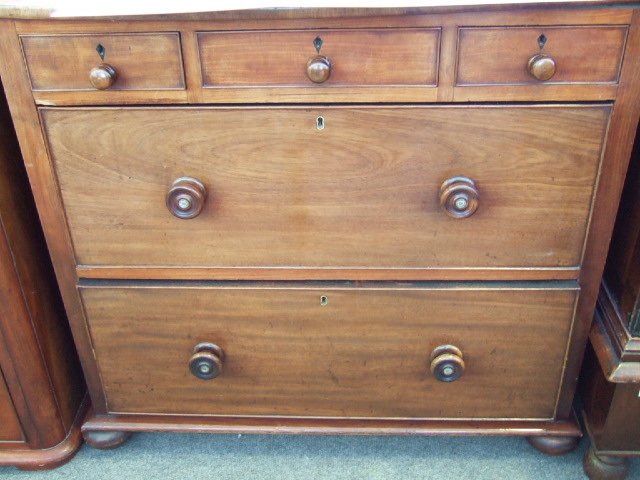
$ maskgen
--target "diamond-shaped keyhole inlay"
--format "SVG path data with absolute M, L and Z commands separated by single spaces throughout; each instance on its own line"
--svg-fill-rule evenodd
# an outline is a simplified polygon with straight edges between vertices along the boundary
M 96 50 L 100 57 L 102 61 L 104 61 L 105 53 L 106 53 L 106 49 L 102 44 L 98 44 L 96 48 Z
M 314 40 L 313 42 L 314 46 L 319 54 L 323 44 L 323 41 L 318 35 Z
M 542 50 L 546 44 L 547 40 L 548 40 L 547 37 L 543 34 L 541 34 L 538 38 L 538 43 L 540 50 Z

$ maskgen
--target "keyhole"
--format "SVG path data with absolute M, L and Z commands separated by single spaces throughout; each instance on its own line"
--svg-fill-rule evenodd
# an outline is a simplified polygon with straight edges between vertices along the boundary
M 320 299 L 320 305 L 322 306 L 326 306 L 328 303 L 328 297 L 326 296 L 321 296 Z
M 324 119 L 322 116 L 318 116 L 316 122 L 316 126 L 318 130 L 321 130 L 325 128 L 325 124 Z
M 104 61 L 105 53 L 106 53 L 106 49 L 102 44 L 98 44 L 96 48 L 96 50 L 98 53 L 102 61 Z
M 541 34 L 538 39 L 538 43 L 540 50 L 542 50 L 546 44 L 547 40 L 548 40 L 546 36 L 543 34 Z

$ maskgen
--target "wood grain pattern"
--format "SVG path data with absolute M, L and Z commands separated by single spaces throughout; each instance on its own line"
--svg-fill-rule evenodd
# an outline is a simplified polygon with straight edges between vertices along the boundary
M 40 450 L 25 450 L 18 452 L 15 451 L 15 446 L 10 446 L 11 450 L 0 450 L 0 466 L 16 466 L 22 470 L 46 470 L 58 467 L 65 464 L 71 460 L 82 445 L 81 425 L 82 425 L 86 416 L 90 403 L 87 396 L 85 396 L 67 436 L 59 443 L 49 448 Z
M 194 31 L 283 30 L 354 28 L 401 28 L 458 26 L 514 26 L 533 25 L 566 26 L 605 25 L 629 25 L 635 8 L 618 6 L 611 8 L 571 8 L 564 4 L 559 4 L 552 8 L 517 5 L 502 6 L 497 12 L 484 8 L 468 9 L 458 6 L 451 7 L 448 12 L 431 11 L 427 13 L 416 10 L 400 12 L 391 10 L 367 9 L 364 15 L 354 18 L 353 9 L 342 9 L 342 15 L 331 9 L 290 9 L 284 10 L 268 9 L 239 12 L 228 12 L 229 16 L 244 16 L 241 22 L 229 21 L 223 14 L 219 16 L 202 14 L 185 18 L 173 15 L 171 19 L 154 17 L 134 18 L 121 18 L 117 20 L 118 33 L 138 33 L 142 31 L 161 32 L 170 26 L 173 31 L 188 29 Z M 94 18 L 78 19 L 56 19 L 14 21 L 19 34 L 98 33 L 114 33 L 114 22 Z
M 486 28 L 464 28 L 460 29 L 457 80 L 457 85 L 510 84 L 531 83 L 539 82 L 527 71 L 527 64 L 530 58 L 541 51 L 538 42 L 539 36 L 544 35 L 547 40 L 542 52 L 552 57 L 556 63 L 556 71 L 552 78 L 543 83 L 615 83 L 618 79 L 628 28 L 611 26 L 575 28 L 538 26 L 540 27 Z
M 533 101 L 610 100 L 616 97 L 616 84 L 583 84 L 579 85 L 551 84 L 542 89 L 535 84 L 520 84 L 515 86 L 487 89 L 483 87 L 457 88 L 453 98 L 450 90 L 455 72 L 457 33 L 459 27 L 469 26 L 574 25 L 628 25 L 632 10 L 627 8 L 575 9 L 558 7 L 552 10 L 533 8 L 496 12 L 460 8 L 448 14 L 435 11 L 425 14 L 416 10 L 401 16 L 398 11 L 373 9 L 363 10 L 357 19 L 353 9 L 342 10 L 344 17 L 322 9 L 315 10 L 291 9 L 285 11 L 265 10 L 258 12 L 231 12 L 220 14 L 173 18 L 169 23 L 153 18 L 119 20 L 117 30 L 122 33 L 159 32 L 169 29 L 180 32 L 188 90 L 110 90 L 109 95 L 89 90 L 41 90 L 33 93 L 39 105 L 143 104 L 186 103 L 210 103 L 383 102 L 488 101 Z M 232 32 L 238 30 L 237 23 L 227 20 L 234 17 L 243 18 L 242 31 L 288 30 L 341 31 L 359 29 L 373 31 L 390 31 L 393 27 L 408 31 L 432 29 L 448 31 L 449 38 L 444 40 L 439 76 L 439 86 L 410 86 L 402 85 L 354 86 L 333 84 L 330 88 L 270 87 L 256 86 L 213 88 L 203 88 L 196 32 Z M 62 32 L 66 34 L 95 35 L 113 33 L 113 23 L 87 19 L 80 22 L 60 19 L 54 22 L 40 21 L 18 21 L 15 26 L 25 35 L 41 34 L 58 35 Z M 262 62 L 266 56 L 261 50 L 254 59 Z M 401 73 L 406 66 L 402 65 L 396 70 Z M 299 71 L 295 75 L 305 75 Z
M 604 275 L 609 291 L 613 297 L 622 317 L 628 328 L 628 320 L 632 314 L 640 296 L 640 208 L 637 207 L 640 203 L 640 132 L 639 130 L 636 140 L 617 216 L 612 239 L 612 247 L 609 252 Z
M 8 330 L 33 330 L 37 339 L 35 348 L 24 345 L 17 349 L 13 346 L 7 346 L 6 350 L 16 352 L 14 368 L 28 378 L 31 370 L 37 368 L 32 364 L 42 357 L 47 370 L 46 376 L 42 378 L 47 389 L 50 381 L 65 426 L 70 426 L 73 422 L 79 401 L 84 393 L 84 386 L 80 377 L 76 352 L 67 348 L 72 342 L 58 288 L 30 189 L 4 94 L 0 91 L 0 215 L 1 227 L 9 249 L 9 256 L 0 260 L 0 265 L 8 271 L 15 271 L 17 282 L 13 285 L 9 279 L 0 290 L 0 296 L 9 308 L 19 311 L 19 307 L 8 301 L 12 294 L 7 290 L 16 289 L 28 313 L 26 317 L 15 317 L 13 322 L 4 326 Z M 27 388 L 25 394 L 39 396 Z M 27 357 L 31 347 L 32 358 Z M 9 339 L 14 333 L 8 333 Z
M 21 427 L 8 391 L 6 385 L 2 371 L 0 371 L 0 441 L 24 442 L 24 436 Z
M 572 267 L 579 264 L 609 106 L 558 107 L 426 107 L 404 108 L 328 107 L 277 109 L 41 109 L 76 251 L 77 262 L 84 265 L 286 266 L 453 267 Z M 482 200 L 473 218 L 453 220 L 439 209 L 439 190 L 443 180 L 461 173 L 475 180 Z M 202 214 L 188 221 L 173 218 L 164 205 L 164 197 L 173 180 L 186 174 L 204 182 L 210 194 Z M 315 120 L 322 115 L 326 128 L 318 131 Z
M 87 429 L 327 433 L 503 434 L 579 436 L 569 408 L 590 322 L 633 131 L 638 117 L 638 15 L 633 8 L 578 8 L 522 5 L 482 10 L 478 7 L 416 10 L 296 9 L 143 18 L 0 22 L 1 74 L 9 84 L 16 125 L 97 411 Z M 292 377 L 342 353 L 338 379 L 356 384 L 362 375 L 357 359 L 368 358 L 364 347 L 373 344 L 391 355 L 368 365 L 410 355 L 392 350 L 406 334 L 416 346 L 431 332 L 470 350 L 469 368 L 459 383 L 487 377 L 496 390 L 485 394 L 485 386 L 473 387 L 480 402 L 461 391 L 457 405 L 442 393 L 425 405 L 415 395 L 398 399 L 386 385 L 411 379 L 373 380 L 360 398 L 354 389 L 344 395 L 326 372 L 314 373 L 317 385 L 286 381 L 273 403 L 251 404 L 251 394 L 241 390 L 240 415 L 227 397 L 222 417 L 205 410 L 212 403 L 205 386 L 186 393 L 174 386 L 190 379 L 189 374 L 169 384 L 170 395 L 158 403 L 147 373 L 158 363 L 180 356 L 169 346 L 189 344 L 178 363 L 185 369 L 193 345 L 183 322 L 186 296 L 198 332 L 215 334 L 211 307 L 225 302 L 225 351 L 234 346 L 236 325 L 258 346 L 258 387 L 269 390 L 270 361 L 293 357 L 293 363 L 277 369 Z M 388 35 L 393 30 L 443 32 L 437 86 L 336 84 L 304 88 L 285 84 L 203 87 L 197 34 L 225 37 L 268 31 L 348 32 L 383 31 Z M 187 88 L 180 90 L 32 91 L 15 28 L 23 35 L 99 35 L 172 32 L 180 34 Z M 591 83 L 566 82 L 465 85 L 454 86 L 457 36 L 460 29 L 539 27 L 629 32 L 628 44 L 614 39 L 610 62 L 625 60 L 613 81 L 600 45 L 593 47 L 594 66 L 607 74 Z M 467 280 L 578 279 L 581 289 L 574 322 L 572 315 L 576 291 L 464 293 L 454 289 L 418 295 L 406 284 L 378 295 L 359 287 L 338 296 L 350 320 L 326 313 L 314 323 L 301 306 L 302 290 L 257 298 L 255 288 L 245 295 L 211 295 L 212 287 L 180 288 L 166 280 L 233 279 L 295 280 L 320 295 L 311 280 L 336 280 Z M 472 218 L 444 223 L 434 208 L 440 183 L 452 175 L 468 175 L 478 184 L 481 206 Z M 203 178 L 212 196 L 201 216 L 187 221 L 174 219 L 164 206 L 164 196 L 172 181 L 184 174 Z M 91 333 L 98 341 L 98 366 L 76 286 L 79 277 L 114 278 L 110 288 L 88 288 L 90 280 L 80 280 L 87 301 Z M 260 334 L 260 302 L 269 300 L 276 341 L 267 345 Z M 128 108 L 133 104 L 176 104 L 180 102 L 245 104 L 221 108 Z M 506 363 L 515 375 L 502 379 L 492 359 L 507 350 L 528 364 Z M 536 102 L 528 105 L 415 106 L 433 102 Z M 156 288 L 124 287 L 116 279 L 161 279 Z M 119 108 L 43 108 L 39 119 L 33 102 L 43 105 L 115 105 Z M 260 409 L 310 417 L 246 417 Z M 255 103 L 307 103 L 295 108 L 256 108 Z M 328 345 L 321 335 L 347 339 L 320 353 L 313 349 Z M 133 355 L 121 355 L 120 344 L 144 346 Z M 323 387 L 341 402 L 329 406 L 322 403 Z M 314 390 L 297 403 L 290 392 L 300 388 Z M 144 413 L 106 415 L 123 405 Z M 334 418 L 340 405 L 361 416 Z M 158 404 L 177 414 L 147 415 Z M 322 339 L 315 347 L 305 332 L 306 325 Z M 253 322 L 233 317 L 253 307 Z M 116 328 L 133 328 L 132 340 L 116 334 Z M 542 361 L 530 346 L 532 337 L 541 345 Z M 530 333 L 521 313 L 529 315 L 537 331 Z M 371 73 L 376 81 L 404 73 Z M 45 121 L 50 144 L 43 141 L 40 119 Z M 438 320 L 423 318 L 435 303 Z M 309 344 L 316 362 L 304 366 Z M 322 131 L 314 129 L 319 115 L 327 121 Z M 103 359 L 109 375 L 104 386 L 101 380 Z M 485 348 L 495 342 L 500 346 L 493 356 Z M 274 344 L 288 347 L 268 357 Z M 453 311 L 467 315 L 447 323 Z M 408 101 L 414 106 L 378 105 Z M 136 383 L 124 377 L 135 368 Z M 543 378 L 531 391 L 531 378 Z M 510 342 L 512 331 L 523 341 Z M 539 105 L 559 101 L 575 104 Z M 362 101 L 379 106 L 355 106 Z M 226 361 L 222 381 L 230 371 Z
M 28 464 L 27 458 L 44 460 L 48 455 L 33 455 L 34 451 L 47 450 L 63 442 L 71 432 L 85 389 L 71 337 L 39 223 L 5 98 L 0 85 L 0 373 L 0 465 Z M 80 446 L 76 443 L 74 451 Z
M 441 419 L 424 420 L 408 419 L 331 419 L 307 417 L 245 417 L 177 416 L 171 417 L 171 423 L 167 423 L 167 417 L 160 415 L 146 415 L 120 414 L 100 415 L 92 411 L 83 425 L 83 432 L 90 431 L 164 431 L 194 433 L 302 434 L 349 435 L 449 435 L 458 436 L 495 435 L 499 436 L 522 435 L 582 436 L 582 431 L 575 417 L 559 421 L 529 420 L 463 420 Z
M 478 268 L 474 269 L 464 268 L 412 268 L 408 269 L 363 267 L 362 268 L 301 267 L 286 267 L 286 277 L 290 280 L 358 280 L 370 281 L 397 280 L 427 280 L 450 281 L 477 280 L 566 280 L 578 279 L 579 268 Z M 110 265 L 106 266 L 92 266 L 78 265 L 77 270 L 79 278 L 98 279 L 130 279 L 201 280 L 282 280 L 283 268 L 257 267 L 183 267 L 151 266 L 137 267 Z
M 378 15 L 381 11 L 389 15 L 404 15 L 414 13 L 427 13 L 467 11 L 490 11 L 505 9 L 503 2 L 484 1 L 480 2 L 468 2 L 466 6 L 452 5 L 446 2 L 437 2 L 426 0 L 414 3 L 409 1 L 404 7 L 397 7 L 388 2 L 377 5 L 384 8 L 371 8 L 371 4 L 364 2 L 364 6 L 356 7 L 328 7 L 319 2 L 313 4 L 313 8 L 306 6 L 299 8 L 283 8 L 280 3 L 265 4 L 265 7 L 281 7 L 279 8 L 257 8 L 247 9 L 247 4 L 235 3 L 233 9 L 214 7 L 209 3 L 190 3 L 186 5 L 140 4 L 132 8 L 118 3 L 101 5 L 94 8 L 64 2 L 34 3 L 11 0 L 3 0 L 0 4 L 0 18 L 50 18 L 53 12 L 57 11 L 58 18 L 86 19 L 107 18 L 122 20 L 129 18 L 140 18 L 157 19 L 170 15 L 174 18 L 189 19 L 221 19 L 225 20 L 238 19 L 249 20 L 256 17 L 283 18 L 315 17 L 313 18 L 364 16 Z M 586 6 L 602 8 L 613 5 L 633 4 L 633 0 L 568 0 L 562 3 L 540 4 L 536 2 L 524 2 L 508 6 L 512 9 L 523 9 L 535 7 L 550 9 L 559 8 L 582 8 Z M 250 7 L 261 7 L 251 1 Z
M 185 89 L 179 35 L 175 33 L 139 34 L 79 35 L 21 35 L 21 41 L 29 71 L 32 86 L 34 90 L 93 90 L 88 76 L 92 69 L 105 61 L 117 71 L 117 81 L 108 90 Z M 103 60 L 96 50 L 97 45 L 102 45 L 106 50 Z M 102 92 L 107 99 L 108 92 Z
M 329 58 L 332 65 L 330 78 L 323 84 L 323 88 L 335 85 L 435 85 L 437 80 L 439 40 L 439 29 L 369 29 L 365 30 L 322 30 L 235 32 L 203 32 L 198 35 L 204 86 L 211 87 L 260 85 L 267 86 L 302 86 L 317 88 L 305 74 L 306 62 L 317 54 L 314 40 L 319 36 L 322 40 L 320 54 Z
M 39 119 L 32 95 L 28 73 L 21 54 L 21 45 L 13 23 L 8 21 L 0 21 L 0 54 L 4 61 L 0 63 L 0 71 L 20 147 L 38 209 L 38 215 L 46 234 L 46 240 L 62 295 L 67 316 L 72 326 L 75 344 L 81 359 L 86 378 L 92 392 L 92 403 L 97 404 L 101 403 L 98 371 L 94 361 L 91 347 L 78 294 L 75 287 L 77 280 L 73 259 L 73 252 L 55 179 L 40 126 Z
M 613 383 L 607 380 L 603 373 L 597 356 L 593 348 L 589 345 L 586 352 L 580 379 L 580 392 L 583 405 L 582 413 L 592 445 L 596 452 L 609 455 L 637 455 L 640 450 L 640 437 L 637 433 L 640 425 L 640 399 L 639 392 L 640 386 L 636 383 Z
M 597 197 L 595 201 L 584 253 L 580 282 L 582 289 L 576 312 L 576 320 L 571 341 L 567 356 L 577 361 L 568 363 L 565 377 L 566 387 L 562 389 L 558 414 L 562 417 L 569 415 L 572 403 L 572 394 L 579 375 L 580 365 L 579 359 L 583 356 L 593 316 L 619 200 L 622 191 L 640 115 L 640 40 L 640 11 L 635 9 L 628 39 L 628 46 L 625 55 L 629 61 L 624 62 L 620 78 L 620 87 L 610 124 L 607 142 L 605 147 Z
M 250 287 L 117 287 L 81 288 L 106 394 L 109 412 L 356 417 L 465 418 L 552 418 L 576 294 L 575 285 L 559 290 L 546 287 L 469 287 L 462 284 L 449 287 L 415 287 L 399 285 L 366 288 L 326 286 L 287 288 L 254 284 Z M 467 369 L 463 377 L 449 385 L 438 382 L 429 374 L 429 355 L 437 345 L 453 343 L 464 352 Z M 223 347 L 226 356 L 223 374 L 210 382 L 197 379 L 189 372 L 188 363 L 194 345 L 211 341 Z M 321 305 L 321 296 L 327 296 L 327 305 Z M 184 322 L 175 321 L 179 311 Z

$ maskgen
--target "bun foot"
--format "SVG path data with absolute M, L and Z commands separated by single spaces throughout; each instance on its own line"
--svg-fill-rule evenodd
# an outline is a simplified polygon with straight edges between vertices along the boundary
M 86 430 L 82 432 L 85 442 L 92 447 L 103 450 L 117 448 L 130 438 L 132 432 L 120 431 L 104 431 Z
M 568 453 L 573 450 L 574 450 L 578 443 L 579 437 L 573 437 L 533 436 L 535 437 L 527 437 L 528 442 L 536 449 L 544 453 L 551 455 L 560 455 Z
M 584 455 L 583 464 L 583 468 L 586 475 L 592 480 L 621 480 L 627 477 L 629 469 L 628 459 L 625 457 L 602 455 L 597 455 L 592 445 Z

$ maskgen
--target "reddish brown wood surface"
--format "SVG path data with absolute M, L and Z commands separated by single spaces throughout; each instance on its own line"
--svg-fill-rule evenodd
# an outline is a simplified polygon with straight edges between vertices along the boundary
M 83 426 L 83 433 L 93 431 L 166 431 L 192 433 L 242 433 L 355 435 L 373 434 L 378 435 L 453 435 L 458 436 L 481 435 L 572 436 L 579 437 L 583 434 L 575 416 L 561 421 L 499 420 L 463 420 L 439 419 L 435 420 L 369 419 L 328 419 L 305 417 L 232 417 L 173 416 L 170 424 L 165 416 L 153 415 L 99 415 L 94 413 L 89 415 Z
M 49 449 L 64 441 L 72 429 L 85 389 L 78 362 L 44 240 L 4 96 L 0 91 L 0 351 L 0 368 L 3 376 L 0 380 L 2 399 L 0 403 L 0 439 L 23 440 L 22 447 L 3 443 L 0 448 L 16 452 L 0 452 L 0 465 L 14 465 L 38 456 L 31 452 Z M 44 461 L 46 455 L 38 457 Z
M 161 33 L 163 34 L 81 35 L 22 35 L 21 39 L 32 85 L 35 90 L 93 90 L 89 78 L 90 70 L 105 62 L 117 71 L 117 80 L 108 90 L 184 89 L 184 82 L 179 35 L 175 33 Z M 104 59 L 100 56 L 97 50 L 98 44 L 104 47 Z
M 570 289 L 464 287 L 412 287 L 395 286 L 365 288 L 318 286 L 283 288 L 257 285 L 243 287 L 157 288 L 81 288 L 110 412 L 236 415 L 266 415 L 350 417 L 453 418 L 553 418 L 558 387 L 576 292 Z M 465 354 L 466 370 L 461 379 L 451 383 L 438 382 L 429 371 L 429 357 L 435 347 L 445 344 L 454 344 Z M 225 350 L 224 372 L 214 380 L 203 381 L 190 374 L 188 364 L 195 344 L 211 341 Z
M 202 33 L 198 34 L 204 85 L 210 87 L 260 85 L 267 86 L 312 86 L 305 70 L 308 61 L 319 53 L 331 61 L 331 77 L 322 85 L 329 87 L 333 85 L 437 85 L 439 29 L 372 29 L 367 30 L 317 30 Z M 322 42 L 318 53 L 314 42 L 319 37 Z
M 45 109 L 41 111 L 76 253 L 78 263 L 88 265 L 247 266 L 272 267 L 579 267 L 609 107 L 597 106 L 467 107 L 354 107 L 194 109 Z M 166 208 L 164 198 L 176 178 L 188 175 L 204 183 L 209 193 L 202 214 L 191 220 L 176 219 Z M 440 186 L 455 175 L 464 175 L 474 180 L 481 195 L 478 210 L 471 218 L 451 219 L 440 207 Z M 319 116 L 323 119 L 323 129 L 316 128 Z
M 95 8 L 88 8 L 64 2 L 32 2 L 9 0 L 3 0 L 0 4 L 0 17 L 5 18 L 32 19 L 50 19 L 55 12 L 53 19 L 64 18 L 80 19 L 107 18 L 121 20 L 129 18 L 143 18 L 152 19 L 165 18 L 170 15 L 174 18 L 186 19 L 233 20 L 249 20 L 255 18 L 301 18 L 362 17 L 378 15 L 381 11 L 388 15 L 399 15 L 465 11 L 470 12 L 512 10 L 523 10 L 531 8 L 538 8 L 551 10 L 559 8 L 576 9 L 587 7 L 603 8 L 633 4 L 633 0 L 568 0 L 562 3 L 548 2 L 505 3 L 500 1 L 482 1 L 468 2 L 464 5 L 457 5 L 444 1 L 407 2 L 404 7 L 398 7 L 387 1 L 376 4 L 380 8 L 362 7 L 324 7 L 321 1 L 315 7 L 287 8 L 290 4 L 286 2 L 278 2 L 262 5 L 251 2 L 243 2 L 232 5 L 237 8 L 228 10 L 229 4 L 213 5 L 207 2 L 171 5 L 153 3 L 136 5 L 135 9 L 118 3 L 101 5 Z M 247 8 L 247 3 L 251 6 L 263 7 L 256 10 Z M 268 6 L 277 8 L 264 8 Z
M 127 104 L 204 102 L 210 103 L 387 102 L 484 101 L 535 101 L 610 100 L 616 97 L 616 84 L 556 84 L 542 85 L 531 83 L 508 86 L 502 84 L 499 89 L 484 86 L 456 87 L 453 95 L 458 27 L 543 25 L 547 26 L 628 25 L 632 11 L 628 8 L 575 10 L 570 8 L 542 9 L 529 7 L 500 12 L 459 8 L 457 12 L 446 14 L 435 11 L 428 14 L 399 15 L 399 11 L 372 9 L 357 14 L 352 10 L 342 10 L 344 16 L 340 17 L 336 11 L 318 9 L 314 11 L 293 9 L 192 16 L 177 18 L 168 23 L 154 18 L 119 21 L 117 32 L 137 35 L 144 31 L 155 33 L 165 30 L 180 31 L 185 73 L 190 90 L 109 90 L 109 94 L 88 90 L 60 91 L 35 91 L 34 96 L 38 103 L 61 105 Z M 327 30 L 343 35 L 359 30 L 391 33 L 391 29 L 406 31 L 442 30 L 448 32 L 441 40 L 441 51 L 447 53 L 439 58 L 437 86 L 429 85 L 359 85 L 355 83 L 324 85 L 292 86 L 226 86 L 222 88 L 203 88 L 202 71 L 207 66 L 200 63 L 197 38 L 199 32 L 221 32 L 223 37 L 241 29 L 247 34 L 278 30 L 291 31 L 311 30 L 321 32 Z M 16 24 L 21 34 L 82 35 L 114 34 L 112 22 L 57 20 L 53 22 L 39 21 L 23 21 Z M 278 54 L 285 46 L 276 44 L 275 49 L 262 49 L 254 58 L 255 65 Z M 371 78 L 389 77 L 394 74 L 376 69 Z M 289 58 L 267 71 L 278 71 L 290 64 Z M 304 65 L 295 74 L 297 78 L 305 78 Z M 244 18 L 240 23 L 227 21 L 232 17 Z M 400 75 L 407 67 L 403 63 L 395 75 Z M 359 72 L 372 70 L 367 66 Z M 395 48 L 387 44 L 384 50 Z M 416 46 L 407 46 L 413 52 Z M 363 74 L 355 72 L 358 79 Z
M 1 370 L 0 373 L 0 441 L 24 442 L 24 438 L 21 427 L 3 377 Z
M 546 82 L 551 83 L 616 83 L 618 78 L 628 29 L 624 27 L 591 27 L 577 28 L 540 26 L 525 28 L 521 27 L 503 28 L 461 28 L 460 33 L 457 79 L 457 85 L 510 84 L 533 83 L 540 82 L 527 71 L 527 65 L 530 58 L 541 51 L 553 58 L 557 65 L 555 74 Z M 539 38 L 542 34 L 547 38 L 542 51 L 539 46 Z
M 81 426 L 85 420 L 90 404 L 87 395 L 79 407 L 76 416 L 72 424 L 66 437 L 57 444 L 45 449 L 41 449 L 16 451 L 14 446 L 7 445 L 7 450 L 0 449 L 0 466 L 16 466 L 22 470 L 46 470 L 56 468 L 69 462 L 75 455 L 81 446 L 82 442 Z
M 47 150 L 40 128 L 39 120 L 31 92 L 29 79 L 25 64 L 21 59 L 21 46 L 13 24 L 9 21 L 0 21 L 0 53 L 3 59 L 10 59 L 0 63 L 0 70 L 20 147 L 38 209 L 38 215 L 45 231 L 49 250 L 69 321 L 76 324 L 73 328 L 74 337 L 81 339 L 74 342 L 80 354 L 85 372 L 90 371 L 85 376 L 92 392 L 92 403 L 100 404 L 99 378 L 95 364 L 92 360 L 91 348 L 83 321 L 81 309 L 75 286 L 77 279 L 73 265 L 73 256 L 69 235 L 65 227 L 64 212 L 60 205 L 60 200 L 56 193 L 56 182 L 51 173 Z
M 638 432 L 640 425 L 640 393 L 637 383 L 640 379 L 640 340 L 636 331 L 630 331 L 630 325 L 638 315 L 637 309 L 640 301 L 640 277 L 637 272 L 640 267 L 640 198 L 638 190 L 640 177 L 639 143 L 636 135 L 636 147 L 633 152 L 621 200 L 606 266 L 603 284 L 598 301 L 598 307 L 590 335 L 591 346 L 588 350 L 582 370 L 580 383 L 584 406 L 583 415 L 592 444 L 592 451 L 598 455 L 607 455 L 619 460 L 619 456 L 640 455 L 640 436 Z M 603 468 L 607 465 L 598 462 L 592 457 L 587 457 L 585 468 Z M 630 98 L 637 99 L 637 95 Z
M 615 300 L 623 319 L 628 320 L 640 295 L 640 209 L 637 205 L 640 205 L 640 135 L 637 135 L 636 141 L 625 185 L 622 196 L 612 239 L 612 245 L 607 260 L 604 277 L 608 287 Z
M 356 15 L 356 11 L 295 10 L 111 21 L 4 22 L 0 31 L 1 73 L 9 88 L 14 117 L 63 294 L 98 412 L 127 408 L 153 413 L 155 406 L 178 414 L 169 416 L 119 415 L 94 417 L 88 429 L 356 433 L 513 433 L 529 435 L 578 435 L 569 411 L 638 113 L 638 28 L 634 19 L 626 44 L 616 37 L 591 48 L 593 63 L 579 63 L 582 80 L 455 86 L 458 29 L 486 27 L 520 31 L 540 25 L 551 28 L 550 50 L 559 27 L 612 32 L 626 32 L 632 18 L 631 8 L 507 8 L 482 12 L 470 10 Z M 185 307 L 177 288 L 131 288 L 83 289 L 89 311 L 86 320 L 76 288 L 79 276 L 99 278 L 182 280 L 240 278 L 279 280 L 386 280 L 397 279 L 465 280 L 580 279 L 577 315 L 572 321 L 574 291 L 562 291 L 565 300 L 537 298 L 561 292 L 550 288 L 512 302 L 503 290 L 486 297 L 455 291 L 422 303 L 395 286 L 380 309 L 365 294 L 347 309 L 351 322 L 326 314 L 315 324 L 306 312 L 298 296 L 266 297 L 279 336 L 265 345 L 254 292 L 241 295 L 219 311 L 230 314 L 221 324 L 229 333 L 236 324 L 257 352 L 247 364 L 261 373 L 233 391 L 242 401 L 223 400 L 224 418 L 202 413 L 212 403 L 202 387 L 184 389 L 189 372 L 156 380 L 170 394 L 157 401 L 147 359 L 160 363 L 177 358 L 184 371 L 197 339 L 185 339 Z M 197 33 L 224 38 L 275 31 L 337 32 L 343 37 L 382 29 L 386 32 L 440 31 L 437 86 L 361 84 L 367 77 L 382 82 L 404 72 L 361 72 L 340 84 L 309 85 L 261 84 L 205 88 Z M 32 91 L 15 28 L 23 35 L 96 35 L 179 32 L 187 90 Z M 357 382 L 363 374 L 356 364 L 372 355 L 368 344 L 407 360 L 412 351 L 392 352 L 400 337 L 425 342 L 422 331 L 444 337 L 421 351 L 458 338 L 463 351 L 472 345 L 463 377 L 449 386 L 470 382 L 480 401 L 434 393 L 434 403 L 394 397 L 388 383 L 402 390 L 412 382 L 408 376 L 371 382 L 371 391 L 343 395 L 329 374 L 312 374 L 316 386 L 290 381 L 310 366 L 304 362 L 310 346 L 307 330 L 349 341 L 325 345 L 313 368 L 340 352 L 349 362 L 336 378 Z M 468 175 L 478 186 L 480 209 L 467 219 L 442 223 L 438 194 L 441 183 L 453 175 Z M 203 213 L 191 220 L 177 220 L 165 207 L 165 195 L 173 180 L 187 174 L 205 181 L 209 195 Z M 268 379 L 267 365 L 275 359 L 294 359 L 275 371 L 287 373 L 279 394 L 256 406 L 248 392 Z M 201 287 L 189 303 L 197 332 L 214 333 L 210 307 L 225 297 L 205 295 Z M 340 421 L 308 418 L 241 418 L 258 408 L 298 415 L 335 415 L 341 405 L 349 411 L 378 418 Z M 234 343 L 244 339 L 227 335 L 221 343 L 227 355 L 220 380 L 235 372 Z M 393 102 L 503 102 L 502 106 L 397 106 Z M 233 103 L 225 108 L 169 108 L 169 103 Z M 425 313 L 435 309 L 440 319 L 427 321 L 408 306 L 398 312 L 398 297 Z M 517 372 L 504 378 L 491 362 L 508 350 L 503 363 Z M 390 416 L 404 416 L 416 406 L 421 422 L 385 421 Z M 64 109 L 61 105 L 118 105 L 112 109 Z M 34 103 L 45 106 L 47 144 Z M 253 103 L 320 104 L 261 109 Z M 313 391 L 298 402 L 292 400 L 300 385 Z M 530 337 L 544 347 L 542 360 L 530 348 Z M 541 379 L 532 398 L 518 395 L 531 389 L 531 378 Z M 115 325 L 134 329 L 130 339 L 116 334 Z M 466 312 L 465 322 L 444 323 L 457 312 Z M 326 407 L 322 402 L 323 393 L 342 400 Z M 619 61 L 621 44 L 626 48 L 621 70 L 609 66 Z M 529 323 L 520 321 L 523 311 L 537 329 L 528 336 Z M 166 104 L 160 108 L 127 108 L 133 104 Z M 307 133 L 295 115 L 313 120 Z M 155 292 L 151 303 L 141 302 L 140 292 Z M 571 102 L 569 106 L 539 106 L 541 102 Z M 184 343 L 185 359 L 171 346 Z M 450 421 L 470 414 L 478 421 Z M 267 357 L 272 345 L 287 347 Z M 318 116 L 323 116 L 325 129 L 316 129 Z M 489 380 L 476 386 L 473 374 Z M 255 314 L 238 319 L 250 307 Z M 125 343 L 128 359 L 118 353 Z M 523 342 L 510 342 L 514 332 Z M 392 104 L 362 107 L 359 103 Z M 452 171 L 463 166 L 474 172 Z
M 628 47 L 625 55 L 628 61 L 624 62 L 621 73 L 619 94 L 612 117 L 605 149 L 603 167 L 600 174 L 600 183 L 586 245 L 580 281 L 582 289 L 576 312 L 577 320 L 568 352 L 569 358 L 581 359 L 583 355 L 589 333 L 615 218 L 620 197 L 622 191 L 640 115 L 640 97 L 637 93 L 640 89 L 640 10 L 635 10 L 628 40 Z M 579 375 L 580 364 L 577 360 L 567 368 L 565 379 L 567 387 L 561 396 L 560 415 L 568 415 L 573 401 L 569 392 L 573 391 Z
M 640 401 L 638 383 L 611 383 L 604 375 L 594 348 L 588 347 L 580 379 L 580 392 L 583 405 L 583 416 L 590 439 L 596 452 L 611 455 L 637 455 L 640 450 L 640 437 L 637 432 L 640 427 L 640 412 L 638 408 Z
M 286 268 L 286 275 L 288 280 L 350 280 L 379 281 L 390 280 L 425 280 L 450 281 L 473 280 L 568 280 L 577 279 L 580 268 L 516 268 L 512 269 L 498 268 L 489 269 L 441 268 L 413 268 L 409 269 L 387 268 L 351 268 L 303 267 L 301 268 Z M 80 265 L 77 269 L 79 278 L 108 279 L 134 279 L 195 280 L 282 280 L 282 269 L 246 267 L 230 267 L 226 268 L 149 266 L 141 267 L 113 266 L 90 266 Z

